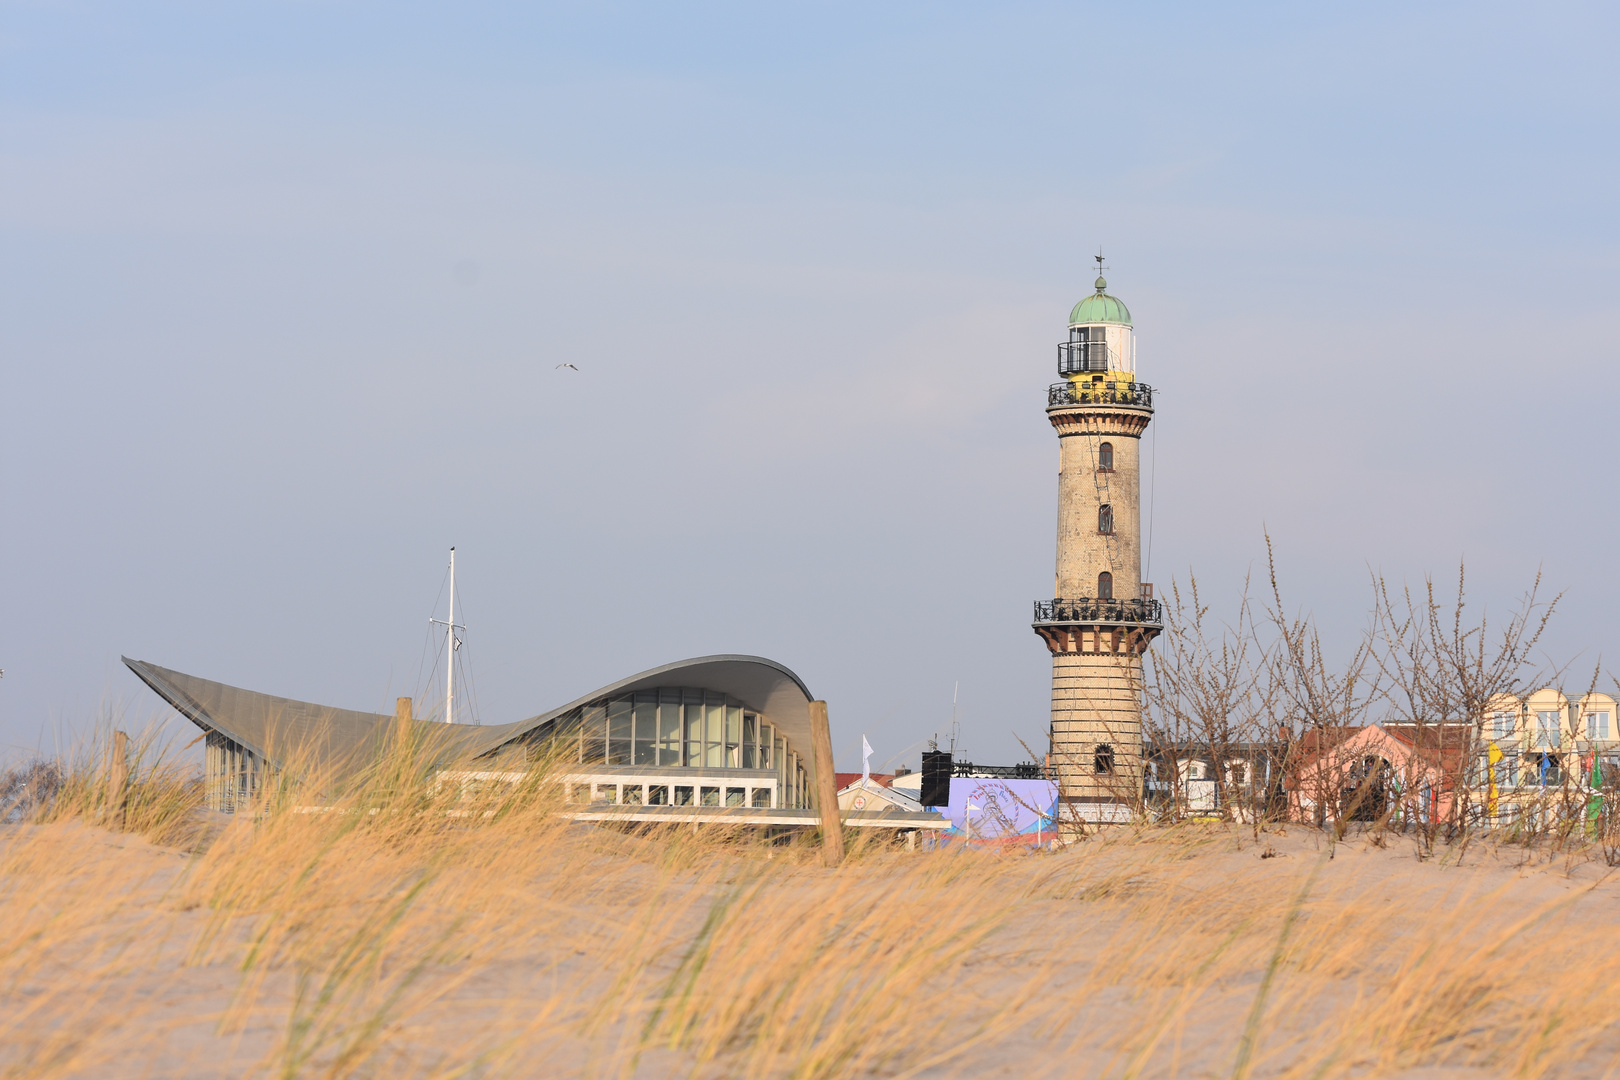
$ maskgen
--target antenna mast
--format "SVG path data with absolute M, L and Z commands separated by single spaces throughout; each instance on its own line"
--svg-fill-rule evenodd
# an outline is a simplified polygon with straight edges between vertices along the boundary
M 430 618 L 431 623 L 445 625 L 447 634 L 446 653 L 446 703 L 443 723 L 454 723 L 453 705 L 454 699 L 453 679 L 454 663 L 454 654 L 459 644 L 455 634 L 455 629 L 466 629 L 463 625 L 454 623 L 455 577 L 455 547 L 450 548 L 449 583 L 449 608 L 447 621 Z
M 455 645 L 454 629 L 455 569 L 455 549 L 453 545 L 450 551 L 449 578 L 449 601 L 447 631 L 447 647 L 446 700 L 445 723 L 453 723 L 453 672 Z

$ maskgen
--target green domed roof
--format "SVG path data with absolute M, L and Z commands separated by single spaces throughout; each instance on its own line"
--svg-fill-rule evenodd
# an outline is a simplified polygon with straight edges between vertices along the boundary
M 1095 293 L 1082 299 L 1071 311 L 1070 326 L 1111 323 L 1132 326 L 1131 316 L 1126 306 L 1118 299 L 1106 293 L 1107 281 L 1099 275 L 1095 283 Z

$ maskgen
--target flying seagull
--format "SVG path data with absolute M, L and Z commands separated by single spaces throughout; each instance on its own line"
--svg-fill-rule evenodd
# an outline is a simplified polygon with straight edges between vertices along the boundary
M 579 369 L 571 363 L 561 363 L 557 365 L 555 369 L 567 368 L 577 372 Z

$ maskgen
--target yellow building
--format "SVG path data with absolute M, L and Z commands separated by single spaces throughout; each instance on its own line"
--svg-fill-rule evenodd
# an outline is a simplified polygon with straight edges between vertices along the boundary
M 1530 803 L 1547 798 L 1551 792 L 1590 789 L 1595 766 L 1607 777 L 1620 768 L 1620 710 L 1613 695 L 1589 691 L 1573 701 L 1556 687 L 1545 687 L 1525 696 L 1501 695 L 1491 700 L 1480 729 L 1488 813 L 1499 821 L 1509 820 Z

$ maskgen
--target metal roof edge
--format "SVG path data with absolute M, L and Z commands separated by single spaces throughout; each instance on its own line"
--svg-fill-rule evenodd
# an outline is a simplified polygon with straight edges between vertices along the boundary
M 664 664 L 615 681 L 556 708 L 521 721 L 498 725 L 432 725 L 437 728 L 458 729 L 459 748 L 468 757 L 482 757 L 579 707 L 639 685 L 705 665 L 718 664 L 751 665 L 764 668 L 791 683 L 803 695 L 806 703 L 815 699 L 802 680 L 790 668 L 768 658 L 745 654 L 713 654 Z M 202 729 L 218 731 L 267 761 L 273 760 L 258 740 L 245 737 L 234 725 L 224 724 L 191 696 L 164 676 L 168 670 L 152 663 L 121 657 L 126 666 L 162 699 Z M 351 713 L 381 723 L 391 719 L 385 715 L 334 709 L 314 703 L 280 699 L 314 709 Z M 173 674 L 268 700 L 275 696 L 176 672 Z M 808 751 L 808 734 L 799 737 L 801 753 Z M 806 756 L 804 763 L 808 774 L 814 775 L 814 763 Z
M 155 672 L 162 669 L 149 662 L 132 660 L 121 655 L 120 660 L 154 692 L 194 724 L 207 730 L 218 731 L 249 750 L 262 760 L 268 761 L 269 757 L 260 746 L 223 725 L 197 702 Z
M 517 738 L 562 716 L 572 710 L 645 680 L 710 663 L 749 663 L 773 669 L 790 679 L 805 696 L 807 701 L 816 700 L 801 678 L 789 668 L 768 658 L 746 654 L 712 654 L 661 665 L 615 681 L 549 711 L 521 721 L 499 726 L 497 738 L 490 740 L 475 751 L 474 756 L 488 754 Z

